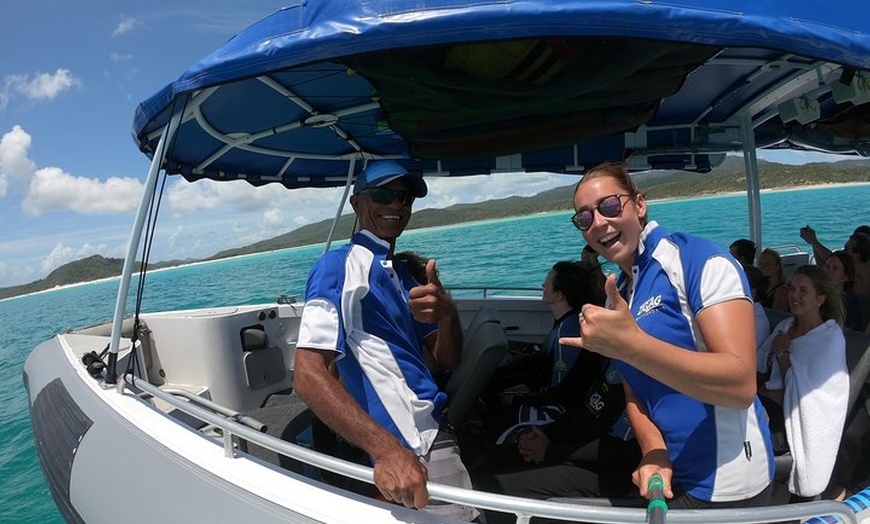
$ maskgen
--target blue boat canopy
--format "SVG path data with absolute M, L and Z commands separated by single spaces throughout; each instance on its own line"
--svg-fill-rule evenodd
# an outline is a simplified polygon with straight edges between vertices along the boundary
M 151 157 L 173 114 L 180 122 L 168 141 L 162 168 L 189 179 L 244 180 L 256 185 L 277 181 L 289 188 L 342 186 L 371 159 L 395 158 L 428 175 L 448 176 L 500 172 L 541 171 L 580 173 L 604 160 L 625 160 L 636 170 L 659 168 L 707 171 L 722 161 L 726 153 L 747 147 L 799 149 L 870 156 L 870 11 L 843 0 L 733 0 L 726 5 L 709 0 L 652 1 L 618 0 L 507 0 L 470 2 L 455 0 L 299 0 L 247 28 L 137 107 L 132 131 L 139 149 Z

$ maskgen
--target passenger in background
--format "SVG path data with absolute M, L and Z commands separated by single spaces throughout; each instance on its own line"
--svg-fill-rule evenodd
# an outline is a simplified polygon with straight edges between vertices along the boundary
M 742 238 L 737 240 L 736 240 L 729 246 L 729 250 L 732 256 L 743 266 L 754 266 L 757 253 L 757 247 L 755 243 L 748 239 Z
M 782 267 L 781 257 L 775 250 L 768 248 L 761 252 L 758 267 L 767 279 L 767 286 L 762 298 L 761 303 L 763 307 L 783 311 L 789 311 L 788 284 L 785 279 Z
M 856 234 L 861 234 L 865 235 L 870 236 L 870 225 L 861 225 L 857 227 L 856 228 L 853 232 L 853 236 Z
M 579 400 L 579 391 L 584 391 L 601 375 L 608 364 L 608 359 L 600 355 L 559 343 L 561 336 L 576 336 L 580 334 L 579 319 L 580 310 L 585 303 L 604 304 L 604 290 L 599 286 L 594 267 L 586 263 L 567 261 L 560 261 L 553 265 L 542 284 L 542 300 L 552 311 L 554 322 L 545 346 L 545 352 L 549 357 L 546 368 L 535 374 L 545 377 L 533 384 L 520 384 L 502 391 L 499 402 L 508 409 L 491 406 L 487 416 L 490 432 L 500 441 L 511 440 L 516 442 L 516 435 L 511 439 L 504 435 L 500 440 L 497 435 L 504 434 L 510 425 L 521 424 L 516 429 L 517 433 L 529 426 L 532 421 L 523 419 L 533 416 L 530 411 L 536 413 L 542 409 L 541 417 L 546 413 L 547 421 L 551 421 Z
M 855 257 L 842 250 L 832 252 L 825 263 L 825 269 L 829 278 L 841 294 L 845 313 L 844 328 L 859 331 L 864 331 L 866 324 L 859 297 L 854 293 L 855 269 Z
M 856 230 L 844 246 L 844 250 L 852 254 L 855 260 L 855 280 L 853 291 L 860 296 L 865 297 L 865 305 L 867 302 L 866 297 L 870 297 L 870 232 L 865 232 L 868 226 L 862 226 Z
M 543 283 L 543 301 L 551 308 L 555 320 L 547 346 L 552 358 L 552 371 L 548 385 L 536 393 L 517 394 L 514 389 L 501 396 L 504 407 L 492 406 L 487 409 L 488 424 L 496 426 L 494 451 L 479 467 L 471 470 L 476 489 L 539 499 L 574 496 L 594 497 L 623 495 L 631 488 L 630 474 L 640 456 L 625 414 L 625 399 L 619 373 L 608 357 L 559 342 L 560 337 L 579 335 L 579 316 L 581 307 L 586 304 L 604 305 L 604 289 L 598 286 L 598 263 L 560 261 L 555 264 Z M 487 518 L 499 520 L 498 514 Z
M 421 285 L 427 283 L 426 267 L 429 259 L 413 251 L 404 251 L 395 254 L 394 259 L 399 263 L 404 263 L 408 271 L 415 280 Z
M 756 347 L 760 346 L 765 340 L 770 332 L 770 324 L 766 313 L 760 301 L 763 297 L 764 291 L 767 287 L 767 280 L 759 268 L 752 266 L 742 266 L 745 272 L 748 280 L 753 300 L 755 324 Z
M 510 454 L 495 453 L 479 467 L 471 470 L 472 478 L 476 489 L 529 498 L 544 499 L 555 497 L 631 497 L 632 472 L 642 456 L 626 414 L 624 392 L 620 382 L 620 375 L 615 362 L 611 361 L 592 385 L 585 390 L 573 390 L 576 400 L 552 422 L 540 425 L 517 426 L 506 431 L 507 439 L 516 438 L 516 446 Z M 487 515 L 488 522 L 499 522 L 498 518 Z
M 670 234 L 647 217 L 648 207 L 624 163 L 600 165 L 587 172 L 574 189 L 572 222 L 600 255 L 622 268 L 619 278 L 609 275 L 606 283 L 607 307 L 584 305 L 581 320 L 582 336 L 562 341 L 618 360 L 624 384 L 628 415 L 643 456 L 632 477 L 641 496 L 648 497 L 648 484 L 654 474 L 663 477 L 664 495 L 672 508 L 745 507 L 768 504 L 771 496 L 774 465 L 769 432 L 760 401 L 756 398 L 754 324 L 752 302 L 746 278 L 737 260 L 714 242 L 684 234 Z
M 841 295 L 822 267 L 807 264 L 797 269 L 789 289 L 793 315 L 776 326 L 759 351 L 768 358 L 762 359 L 770 367 L 758 371 L 770 374 L 759 393 L 768 412 L 772 431 L 784 431 L 793 462 L 788 484 L 792 503 L 817 499 L 826 488 L 831 478 L 845 422 L 849 392 L 849 378 L 845 353 L 845 340 L 842 329 L 843 311 Z
M 549 337 L 546 350 L 551 355 L 552 361 L 551 376 L 547 387 L 539 393 L 545 396 L 547 391 L 561 385 L 575 368 L 579 374 L 579 382 L 574 385 L 587 385 L 608 365 L 605 358 L 582 349 L 564 345 L 559 342 L 560 337 L 580 334 L 579 321 L 580 310 L 584 304 L 603 304 L 605 297 L 603 287 L 600 287 L 597 275 L 598 264 L 568 261 L 560 261 L 553 265 L 542 284 L 542 300 L 552 311 L 554 318 L 554 324 Z
M 815 263 L 822 266 L 833 251 L 827 247 L 818 240 L 816 231 L 807 224 L 799 230 L 800 237 L 812 247 Z M 844 249 L 851 252 L 850 245 L 856 235 L 865 235 L 870 236 L 870 226 L 866 225 L 860 225 L 855 229 L 850 237 L 844 245 Z

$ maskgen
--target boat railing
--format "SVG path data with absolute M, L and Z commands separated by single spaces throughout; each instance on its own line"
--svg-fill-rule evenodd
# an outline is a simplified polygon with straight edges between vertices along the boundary
M 373 484 L 373 468 L 349 462 L 264 433 L 256 421 L 241 419 L 238 413 L 229 412 L 221 406 L 181 390 L 164 390 L 128 373 L 123 378 L 131 386 L 127 391 L 139 390 L 217 429 L 222 433 L 224 453 L 227 458 L 237 458 L 247 443 L 252 443 L 292 459 L 356 480 Z M 647 521 L 646 509 L 613 507 L 597 504 L 593 498 L 587 505 L 574 498 L 570 502 L 544 501 L 463 489 L 430 482 L 427 486 L 429 495 L 433 499 L 516 515 L 516 524 L 528 524 L 532 516 L 571 521 L 616 524 L 639 524 Z M 857 517 L 845 503 L 832 501 L 817 501 L 804 503 L 765 507 L 668 511 L 667 521 L 674 524 L 745 524 L 779 522 L 828 515 L 837 517 L 845 524 L 857 524 Z
M 815 264 L 815 259 L 812 251 L 808 252 L 800 246 L 793 244 L 786 244 L 784 245 L 771 246 L 770 249 L 778 253 L 780 257 L 780 262 L 784 277 L 786 282 L 790 282 L 796 269 L 801 266 L 807 264 Z
M 484 299 L 491 295 L 504 295 L 508 294 L 519 293 L 523 296 L 540 296 L 542 291 L 540 287 L 503 286 L 448 286 L 447 291 L 464 296 L 482 296 Z
M 208 409 L 229 419 L 234 420 L 242 424 L 259 432 L 265 432 L 267 428 L 265 424 L 254 418 L 239 412 L 230 409 L 203 397 L 186 390 L 177 388 L 161 388 L 160 391 L 164 392 L 177 397 L 182 397 L 188 401 L 201 405 L 203 408 Z M 137 388 L 143 384 L 141 377 L 137 377 L 135 384 Z M 149 392 L 145 392 L 141 397 L 154 396 Z
M 790 255 L 801 254 L 806 253 L 806 250 L 802 247 L 796 244 L 784 244 L 782 245 L 778 245 L 770 246 L 766 249 L 771 249 L 775 251 L 781 255 Z

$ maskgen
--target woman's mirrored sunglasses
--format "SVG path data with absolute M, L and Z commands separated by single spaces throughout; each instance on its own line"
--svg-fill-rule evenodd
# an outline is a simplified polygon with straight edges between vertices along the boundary
M 411 207 L 416 197 L 409 191 L 403 190 L 396 190 L 386 187 L 378 187 L 365 190 L 367 191 L 373 202 L 384 205 L 390 204 L 397 200 L 403 205 Z
M 619 215 L 622 210 L 622 197 L 630 197 L 630 195 L 624 194 L 617 194 L 604 197 L 598 201 L 594 209 L 582 209 L 578 211 L 572 216 L 571 220 L 575 227 L 582 231 L 588 230 L 592 225 L 594 221 L 594 211 L 597 210 L 600 215 L 606 218 L 613 218 Z

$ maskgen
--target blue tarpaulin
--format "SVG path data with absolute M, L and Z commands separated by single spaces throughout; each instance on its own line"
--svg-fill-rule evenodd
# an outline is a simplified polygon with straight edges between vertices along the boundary
M 603 160 L 628 160 L 634 168 L 673 168 L 706 171 L 741 145 L 740 126 L 748 122 L 755 130 L 756 145 L 870 155 L 870 11 L 844 1 L 682 1 L 676 2 L 563 0 L 476 2 L 441 0 L 313 0 L 294 3 L 248 27 L 137 107 L 132 133 L 140 149 L 151 156 L 171 114 L 184 111 L 182 123 L 169 145 L 164 167 L 187 178 L 245 179 L 254 184 L 280 182 L 288 187 L 344 185 L 351 158 L 358 171 L 369 158 L 397 158 L 424 172 L 448 175 L 531 170 L 579 172 Z

